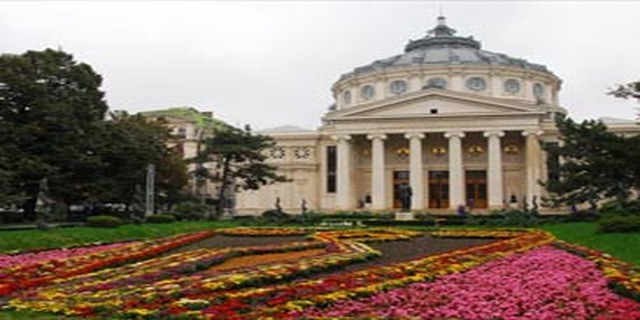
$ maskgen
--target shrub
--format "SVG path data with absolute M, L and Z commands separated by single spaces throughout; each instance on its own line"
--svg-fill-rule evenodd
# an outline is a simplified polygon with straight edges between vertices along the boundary
M 147 222 L 150 223 L 171 223 L 176 221 L 176 220 L 175 216 L 168 214 L 156 214 L 148 217 L 147 218 Z
M 599 210 L 601 214 L 606 215 L 610 214 L 631 215 L 635 215 L 640 216 L 640 200 L 627 201 L 623 201 L 613 200 L 603 203 Z
M 266 219 L 271 220 L 281 220 L 286 219 L 290 216 L 289 215 L 280 210 L 271 209 L 271 210 L 264 211 L 261 216 Z
M 99 215 L 97 216 L 93 216 L 88 218 L 87 221 L 87 226 L 91 227 L 106 228 L 115 228 L 123 224 L 123 222 L 120 218 L 112 216 L 104 215 Z
M 640 216 L 622 215 L 609 215 L 602 218 L 598 221 L 598 231 L 603 232 L 636 232 L 640 231 Z
M 182 220 L 200 220 L 206 218 L 207 214 L 211 212 L 211 207 L 205 204 L 197 202 L 189 201 L 191 202 L 184 202 L 179 204 L 175 206 L 174 211 L 177 217 Z
M 568 221 L 573 222 L 593 222 L 597 221 L 599 217 L 598 212 L 597 212 L 593 210 L 583 210 L 579 211 L 571 212 L 569 216 L 568 217 Z
M 505 226 L 530 227 L 534 226 L 538 224 L 538 213 L 534 211 L 509 210 L 504 213 L 504 222 L 503 222 Z

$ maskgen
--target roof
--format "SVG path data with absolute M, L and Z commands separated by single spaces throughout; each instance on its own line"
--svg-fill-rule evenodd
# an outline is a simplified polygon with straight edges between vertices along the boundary
M 342 79 L 355 75 L 370 73 L 378 71 L 411 66 L 434 65 L 500 65 L 544 72 L 550 72 L 544 65 L 532 63 L 523 59 L 511 57 L 505 54 L 492 52 L 481 49 L 481 43 L 470 37 L 458 37 L 454 35 L 456 31 L 446 25 L 444 17 L 439 17 L 437 26 L 428 32 L 426 36 L 420 39 L 409 41 L 405 48 L 405 53 L 379 60 L 365 66 L 357 67 L 352 71 L 341 76 Z
M 223 121 L 212 117 L 211 113 L 201 112 L 192 107 L 175 107 L 173 108 L 155 110 L 140 112 L 140 114 L 146 117 L 167 117 L 183 119 L 194 123 L 196 127 L 203 128 L 220 129 L 225 127 L 229 127 L 229 125 Z
M 256 131 L 261 134 L 276 133 L 283 133 L 302 132 L 312 132 L 313 130 L 306 129 L 298 126 L 290 125 L 282 125 L 284 126 L 280 126 Z

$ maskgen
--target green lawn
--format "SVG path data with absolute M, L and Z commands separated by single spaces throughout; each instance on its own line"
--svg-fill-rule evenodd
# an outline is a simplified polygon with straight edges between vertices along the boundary
M 630 233 L 598 233 L 596 223 L 588 223 L 568 223 L 548 225 L 540 227 L 554 234 L 558 239 L 582 245 L 587 247 L 606 252 L 619 259 L 640 266 L 640 232 Z
M 99 228 L 79 227 L 59 228 L 47 230 L 0 231 L 0 252 L 4 252 L 16 250 L 50 248 L 54 248 L 74 246 L 96 242 L 114 242 L 128 240 L 163 237 L 186 232 L 193 232 L 218 228 L 237 226 L 237 223 L 230 221 L 195 221 L 191 222 L 183 222 L 163 224 L 126 225 L 115 228 Z

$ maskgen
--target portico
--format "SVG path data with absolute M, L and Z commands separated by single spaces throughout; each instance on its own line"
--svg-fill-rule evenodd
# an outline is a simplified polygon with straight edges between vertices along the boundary
M 506 207 L 505 199 L 509 197 L 505 188 L 503 158 L 503 153 L 524 152 L 526 157 L 510 158 L 509 166 L 520 166 L 524 168 L 537 165 L 537 157 L 532 156 L 540 145 L 537 141 L 538 136 L 528 131 L 511 131 L 513 137 L 519 134 L 522 138 L 514 142 L 512 138 L 509 147 L 505 150 L 502 140 L 506 130 L 492 130 L 477 132 L 451 131 L 437 132 L 375 133 L 365 135 L 353 133 L 333 136 L 338 141 L 337 158 L 337 194 L 339 207 L 345 210 L 355 208 L 360 200 L 370 196 L 372 210 L 379 211 L 395 209 L 393 189 L 398 172 L 407 172 L 408 180 L 412 190 L 411 209 L 417 211 L 428 209 L 447 209 L 456 210 L 458 206 L 468 206 L 480 209 L 500 209 Z M 538 170 L 526 169 L 526 199 L 541 196 L 537 181 L 541 178 Z M 369 171 L 370 189 L 359 188 L 352 183 Z M 357 136 L 366 136 L 369 145 L 359 147 L 354 156 L 352 144 Z M 355 165 L 353 157 L 359 154 L 370 157 L 368 164 Z M 448 185 L 448 192 L 431 192 L 430 185 L 437 189 L 444 184 Z M 437 137 L 446 138 L 447 144 L 442 146 Z M 386 143 L 390 138 L 394 141 L 395 148 Z M 435 157 L 437 161 L 428 161 Z

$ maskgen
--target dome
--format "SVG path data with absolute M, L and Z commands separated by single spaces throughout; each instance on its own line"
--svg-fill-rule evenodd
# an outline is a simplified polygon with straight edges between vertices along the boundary
M 523 59 L 515 58 L 504 54 L 481 50 L 481 43 L 471 37 L 461 37 L 455 36 L 456 31 L 445 24 L 445 18 L 441 16 L 438 20 L 438 25 L 428 32 L 426 36 L 420 39 L 409 41 L 403 54 L 376 61 L 367 65 L 355 68 L 352 72 L 342 75 L 341 79 L 356 75 L 360 75 L 384 70 L 407 67 L 416 67 L 434 65 L 497 65 L 544 72 L 549 72 L 544 65 L 531 63 Z

